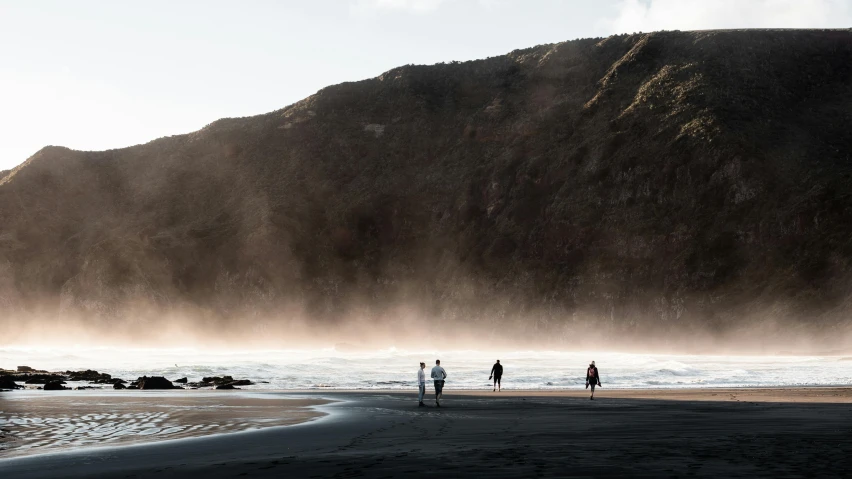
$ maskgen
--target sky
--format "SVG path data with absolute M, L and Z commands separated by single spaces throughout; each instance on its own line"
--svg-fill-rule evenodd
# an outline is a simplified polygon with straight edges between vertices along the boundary
M 642 31 L 729 28 L 852 28 L 852 0 L 278 0 L 217 1 L 201 0 L 125 2 L 90 0 L 0 0 L 0 170 L 14 168 L 45 145 L 59 145 L 82 150 L 101 150 L 143 143 L 160 137 L 194 131 L 219 118 L 255 115 L 275 110 L 305 98 L 328 85 L 374 77 L 396 66 L 479 59 L 545 43 Z

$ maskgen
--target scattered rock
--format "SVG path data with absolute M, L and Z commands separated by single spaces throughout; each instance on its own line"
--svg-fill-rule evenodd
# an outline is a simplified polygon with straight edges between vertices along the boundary
M 157 389 L 175 389 L 180 388 L 173 385 L 171 381 L 163 377 L 150 377 L 144 376 L 135 381 L 138 389 L 146 390 Z
M 64 381 L 51 381 L 47 383 L 46 383 L 43 389 L 46 390 L 63 390 L 70 389 L 63 386 Z
M 27 375 L 18 376 L 18 380 L 24 380 L 25 384 L 45 384 L 49 382 L 56 381 L 65 382 L 66 377 L 61 375 L 53 374 L 27 374 Z
M 178 383 L 181 383 L 186 384 L 188 380 L 186 379 L 188 378 L 185 377 L 178 379 L 172 382 Z
M 229 384 L 233 386 L 240 386 L 251 385 L 255 384 L 252 381 L 245 379 L 241 380 L 238 380 L 230 382 Z
M 241 389 L 236 387 L 231 384 L 223 384 L 225 385 L 220 385 L 215 387 L 216 390 L 226 390 Z
M 127 389 L 127 388 L 124 384 L 117 382 L 113 385 L 113 388 L 116 390 Z
M 70 381 L 85 381 L 107 383 L 111 383 L 111 375 L 92 370 L 87 370 L 83 371 L 66 371 L 65 373 L 68 377 Z
M 8 376 L 4 375 L 5 376 L 0 376 L 0 389 L 14 389 L 23 388 L 23 386 L 18 386 L 15 380 L 12 376 Z
M 204 377 L 200 383 L 190 383 L 191 386 L 199 387 L 220 386 L 227 386 L 225 385 L 238 386 L 253 385 L 254 383 L 248 379 L 234 380 L 232 376 L 223 376 L 221 377 Z
M 221 377 L 203 377 L 202 380 L 203 382 L 217 384 L 215 385 L 233 382 L 235 380 L 230 376 L 225 376 Z

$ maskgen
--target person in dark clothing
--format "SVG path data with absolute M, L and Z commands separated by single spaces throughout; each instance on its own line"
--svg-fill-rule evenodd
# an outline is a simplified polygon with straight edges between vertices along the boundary
M 586 382 L 586 386 L 587 390 L 591 385 L 591 395 L 590 400 L 594 399 L 595 386 L 601 386 L 600 377 L 598 370 L 595 365 L 595 361 L 591 361 L 591 362 L 587 370 Z
M 490 381 L 493 377 L 494 387 L 493 391 L 498 391 L 501 386 L 501 379 L 503 372 L 503 368 L 501 364 L 498 358 L 492 368 L 489 378 Z

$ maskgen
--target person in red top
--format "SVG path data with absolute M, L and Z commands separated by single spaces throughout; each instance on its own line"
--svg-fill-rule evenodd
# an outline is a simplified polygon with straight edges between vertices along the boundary
M 594 400 L 594 394 L 595 386 L 601 386 L 600 377 L 598 370 L 595 365 L 595 361 L 591 361 L 591 362 L 587 370 L 586 382 L 586 386 L 587 390 L 591 385 L 591 395 L 590 400 Z

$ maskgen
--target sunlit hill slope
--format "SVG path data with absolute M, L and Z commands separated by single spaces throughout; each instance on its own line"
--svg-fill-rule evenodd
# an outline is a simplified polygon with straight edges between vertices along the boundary
M 49 146 L 0 178 L 0 305 L 10 318 L 30 312 L 83 313 L 119 323 L 132 308 L 177 309 L 214 317 L 294 310 L 313 321 L 335 321 L 350 314 L 381 315 L 399 306 L 447 321 L 491 324 L 510 319 L 543 328 L 588 321 L 608 330 L 695 329 L 723 330 L 747 320 L 837 328 L 851 311 L 852 232 L 852 31 L 680 31 L 627 35 L 538 46 L 479 61 L 396 68 L 372 79 L 328 87 L 294 105 L 258 117 L 218 120 L 199 131 L 117 150 L 84 152 Z

